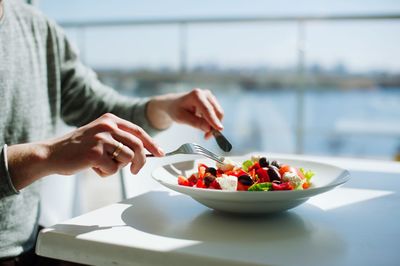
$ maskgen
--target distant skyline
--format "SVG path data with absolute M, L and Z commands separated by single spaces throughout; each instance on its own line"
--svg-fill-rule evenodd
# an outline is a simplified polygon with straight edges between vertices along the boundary
M 143 1 L 121 0 L 110 1 L 100 0 L 41 0 L 36 3 L 44 13 L 57 21 L 110 20 L 128 18 L 144 18 L 215 17 L 263 15 L 269 16 L 288 15 L 359 14 L 400 13 L 400 1 L 389 0 L 377 1 L 346 0 L 336 1 L 309 0 L 305 1 L 244 1 L 212 0 L 194 1 L 173 0 L 169 1 L 153 0 Z M 213 63 L 222 67 L 263 65 L 279 67 L 287 67 L 297 64 L 297 25 L 293 23 L 250 23 L 248 24 L 204 25 L 188 26 L 187 37 L 187 65 L 191 67 L 201 64 Z M 306 57 L 305 62 L 309 66 L 317 63 L 328 69 L 343 62 L 350 71 L 366 71 L 382 69 L 391 72 L 400 72 L 400 20 L 394 21 L 313 22 L 306 25 L 305 38 Z M 85 42 L 80 38 L 84 35 L 75 30 L 67 29 L 67 33 L 73 42 L 79 46 L 87 63 L 94 67 L 136 67 L 141 66 L 154 68 L 164 66 L 179 68 L 179 29 L 174 26 L 142 26 L 136 27 L 89 29 L 85 31 Z

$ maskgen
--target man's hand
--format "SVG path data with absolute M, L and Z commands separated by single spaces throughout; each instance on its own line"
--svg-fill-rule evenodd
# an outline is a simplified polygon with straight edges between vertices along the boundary
M 195 89 L 188 93 L 182 93 L 170 94 L 153 97 L 148 104 L 147 113 L 150 122 L 155 128 L 164 129 L 170 126 L 173 121 L 180 123 L 188 124 L 205 132 L 205 137 L 208 138 L 211 136 L 211 129 L 223 130 L 223 127 L 221 121 L 224 115 L 223 110 L 214 95 L 209 90 Z
M 44 142 L 36 143 L 15 145 L 8 147 L 8 167 L 14 186 L 18 189 L 23 188 L 41 177 L 52 174 L 62 174 L 69 175 L 90 167 L 94 169 L 100 176 L 106 176 L 114 174 L 122 167 L 131 163 L 130 169 L 133 174 L 137 174 L 146 161 L 145 148 L 151 153 L 158 157 L 163 156 L 164 152 L 144 130 L 138 126 L 111 114 L 106 114 L 88 124 L 75 130 L 68 134 L 59 138 Z

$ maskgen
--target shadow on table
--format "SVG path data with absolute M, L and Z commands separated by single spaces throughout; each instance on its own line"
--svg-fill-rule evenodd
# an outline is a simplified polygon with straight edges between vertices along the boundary
M 171 196 L 168 192 L 150 192 L 134 198 L 133 205 L 124 211 L 121 218 L 127 225 L 139 230 L 153 234 L 182 239 L 209 241 L 231 240 L 250 241 L 248 242 L 271 240 L 278 238 L 289 238 L 301 235 L 308 235 L 311 229 L 306 226 L 301 218 L 296 214 L 292 212 L 284 212 L 273 215 L 253 216 L 243 216 L 219 212 L 211 210 L 203 206 L 186 196 L 180 195 Z M 285 230 L 279 230 L 279 228 L 285 228 Z
M 89 225 L 88 226 L 84 225 L 63 224 L 58 224 L 45 229 L 43 230 L 50 231 L 54 230 L 60 233 L 64 233 L 73 236 L 78 236 L 82 234 L 89 233 L 94 231 L 110 229 L 115 227 L 124 226 L 126 225 L 111 226 L 107 226 Z
M 309 222 L 293 211 L 262 215 L 242 215 L 232 214 L 215 211 L 201 205 L 189 197 L 184 195 L 171 195 L 170 193 L 162 191 L 152 191 L 123 202 L 133 204 L 122 213 L 121 218 L 127 225 L 139 230 L 158 235 L 175 238 L 206 241 L 235 240 L 254 242 L 287 238 L 306 238 L 312 235 L 316 228 L 314 224 Z M 306 204 L 309 211 L 320 212 L 323 216 L 323 211 L 311 205 Z
M 253 261 L 265 261 L 269 255 L 268 260 L 279 262 L 285 261 L 292 263 L 309 261 L 314 256 L 330 258 L 334 260 L 336 256 L 345 252 L 346 246 L 343 240 L 320 219 L 315 220 L 311 218 L 326 215 L 324 211 L 309 204 L 302 204 L 300 215 L 294 210 L 275 214 L 255 216 L 244 216 L 227 214 L 211 210 L 198 203 L 186 195 L 172 195 L 167 192 L 152 191 L 123 202 L 132 205 L 123 212 L 121 217 L 125 224 L 137 230 L 156 235 L 172 238 L 199 241 L 194 247 L 185 247 L 181 249 L 194 249 L 198 252 L 208 252 L 212 246 L 219 252 L 230 254 L 234 256 L 252 256 Z M 278 256 L 288 256 L 279 260 Z M 290 257 L 286 253 L 290 251 Z

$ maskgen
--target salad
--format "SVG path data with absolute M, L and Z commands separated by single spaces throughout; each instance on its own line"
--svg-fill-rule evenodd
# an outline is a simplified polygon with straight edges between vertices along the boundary
M 308 189 L 311 185 L 311 179 L 314 175 L 313 171 L 301 168 L 297 168 L 287 164 L 282 164 L 276 160 L 270 161 L 265 157 L 257 156 L 253 156 L 249 159 L 240 164 L 226 158 L 223 164 L 216 163 L 216 167 L 210 167 L 201 163 L 198 166 L 198 172 L 188 177 L 182 175 L 178 176 L 178 184 L 184 186 L 194 187 L 206 189 L 212 189 L 232 191 L 256 191 L 297 190 Z

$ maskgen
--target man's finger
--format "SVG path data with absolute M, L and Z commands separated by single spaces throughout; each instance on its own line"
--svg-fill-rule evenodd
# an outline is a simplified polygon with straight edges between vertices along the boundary
M 115 139 L 114 142 L 119 142 L 124 144 L 123 149 L 125 148 L 125 154 L 122 154 L 123 150 L 122 149 L 120 154 L 114 159 L 124 163 L 128 161 L 132 162 L 131 167 L 131 171 L 133 174 L 137 174 L 141 168 L 142 168 L 146 161 L 144 145 L 140 138 L 135 135 L 128 133 L 128 132 L 118 128 L 114 132 L 111 136 Z
M 221 123 L 214 110 L 214 109 L 213 105 L 209 102 L 207 97 L 203 95 L 202 97 L 198 98 L 198 102 L 196 107 L 200 109 L 202 116 L 212 127 L 216 129 L 221 130 L 223 129 L 223 125 Z
M 179 121 L 178 121 L 186 123 L 193 127 L 197 128 L 205 132 L 209 132 L 211 128 L 208 122 L 204 119 L 195 115 L 194 113 L 187 111 L 182 111 L 179 116 Z
M 162 156 L 165 154 L 164 152 L 159 145 L 157 145 L 153 139 L 140 127 L 126 120 L 116 117 L 116 122 L 119 128 L 131 134 L 140 139 L 143 144 L 143 145 L 148 151 L 156 156 Z
M 135 153 L 130 169 L 133 174 L 137 174 L 144 165 L 146 161 L 146 157 L 144 151 L 144 149 L 138 149 L 134 151 Z
M 97 162 L 92 168 L 101 176 L 104 177 L 111 175 L 117 172 L 119 168 L 119 163 L 113 160 L 107 155 L 105 154 L 106 155 L 100 158 Z
M 134 155 L 133 149 L 131 146 L 130 138 L 126 137 L 127 136 L 122 137 L 118 134 L 114 133 L 110 141 L 105 148 L 111 156 L 112 157 L 114 152 L 118 149 L 119 149 L 119 151 L 117 155 L 113 158 L 111 158 L 120 163 L 125 164 L 132 162 Z M 120 132 L 124 132 L 125 135 L 131 136 L 131 135 L 123 131 L 118 129 Z M 119 143 L 123 144 L 122 145 L 122 146 L 118 148 Z
M 210 139 L 213 135 L 212 131 L 208 131 L 210 132 L 206 132 L 204 136 L 204 137 L 206 140 Z
M 214 95 L 212 93 L 210 90 L 206 90 L 206 94 L 207 98 L 211 104 L 214 108 L 216 114 L 220 121 L 221 120 L 222 120 L 224 116 L 224 114 L 223 110 L 221 106 Z

